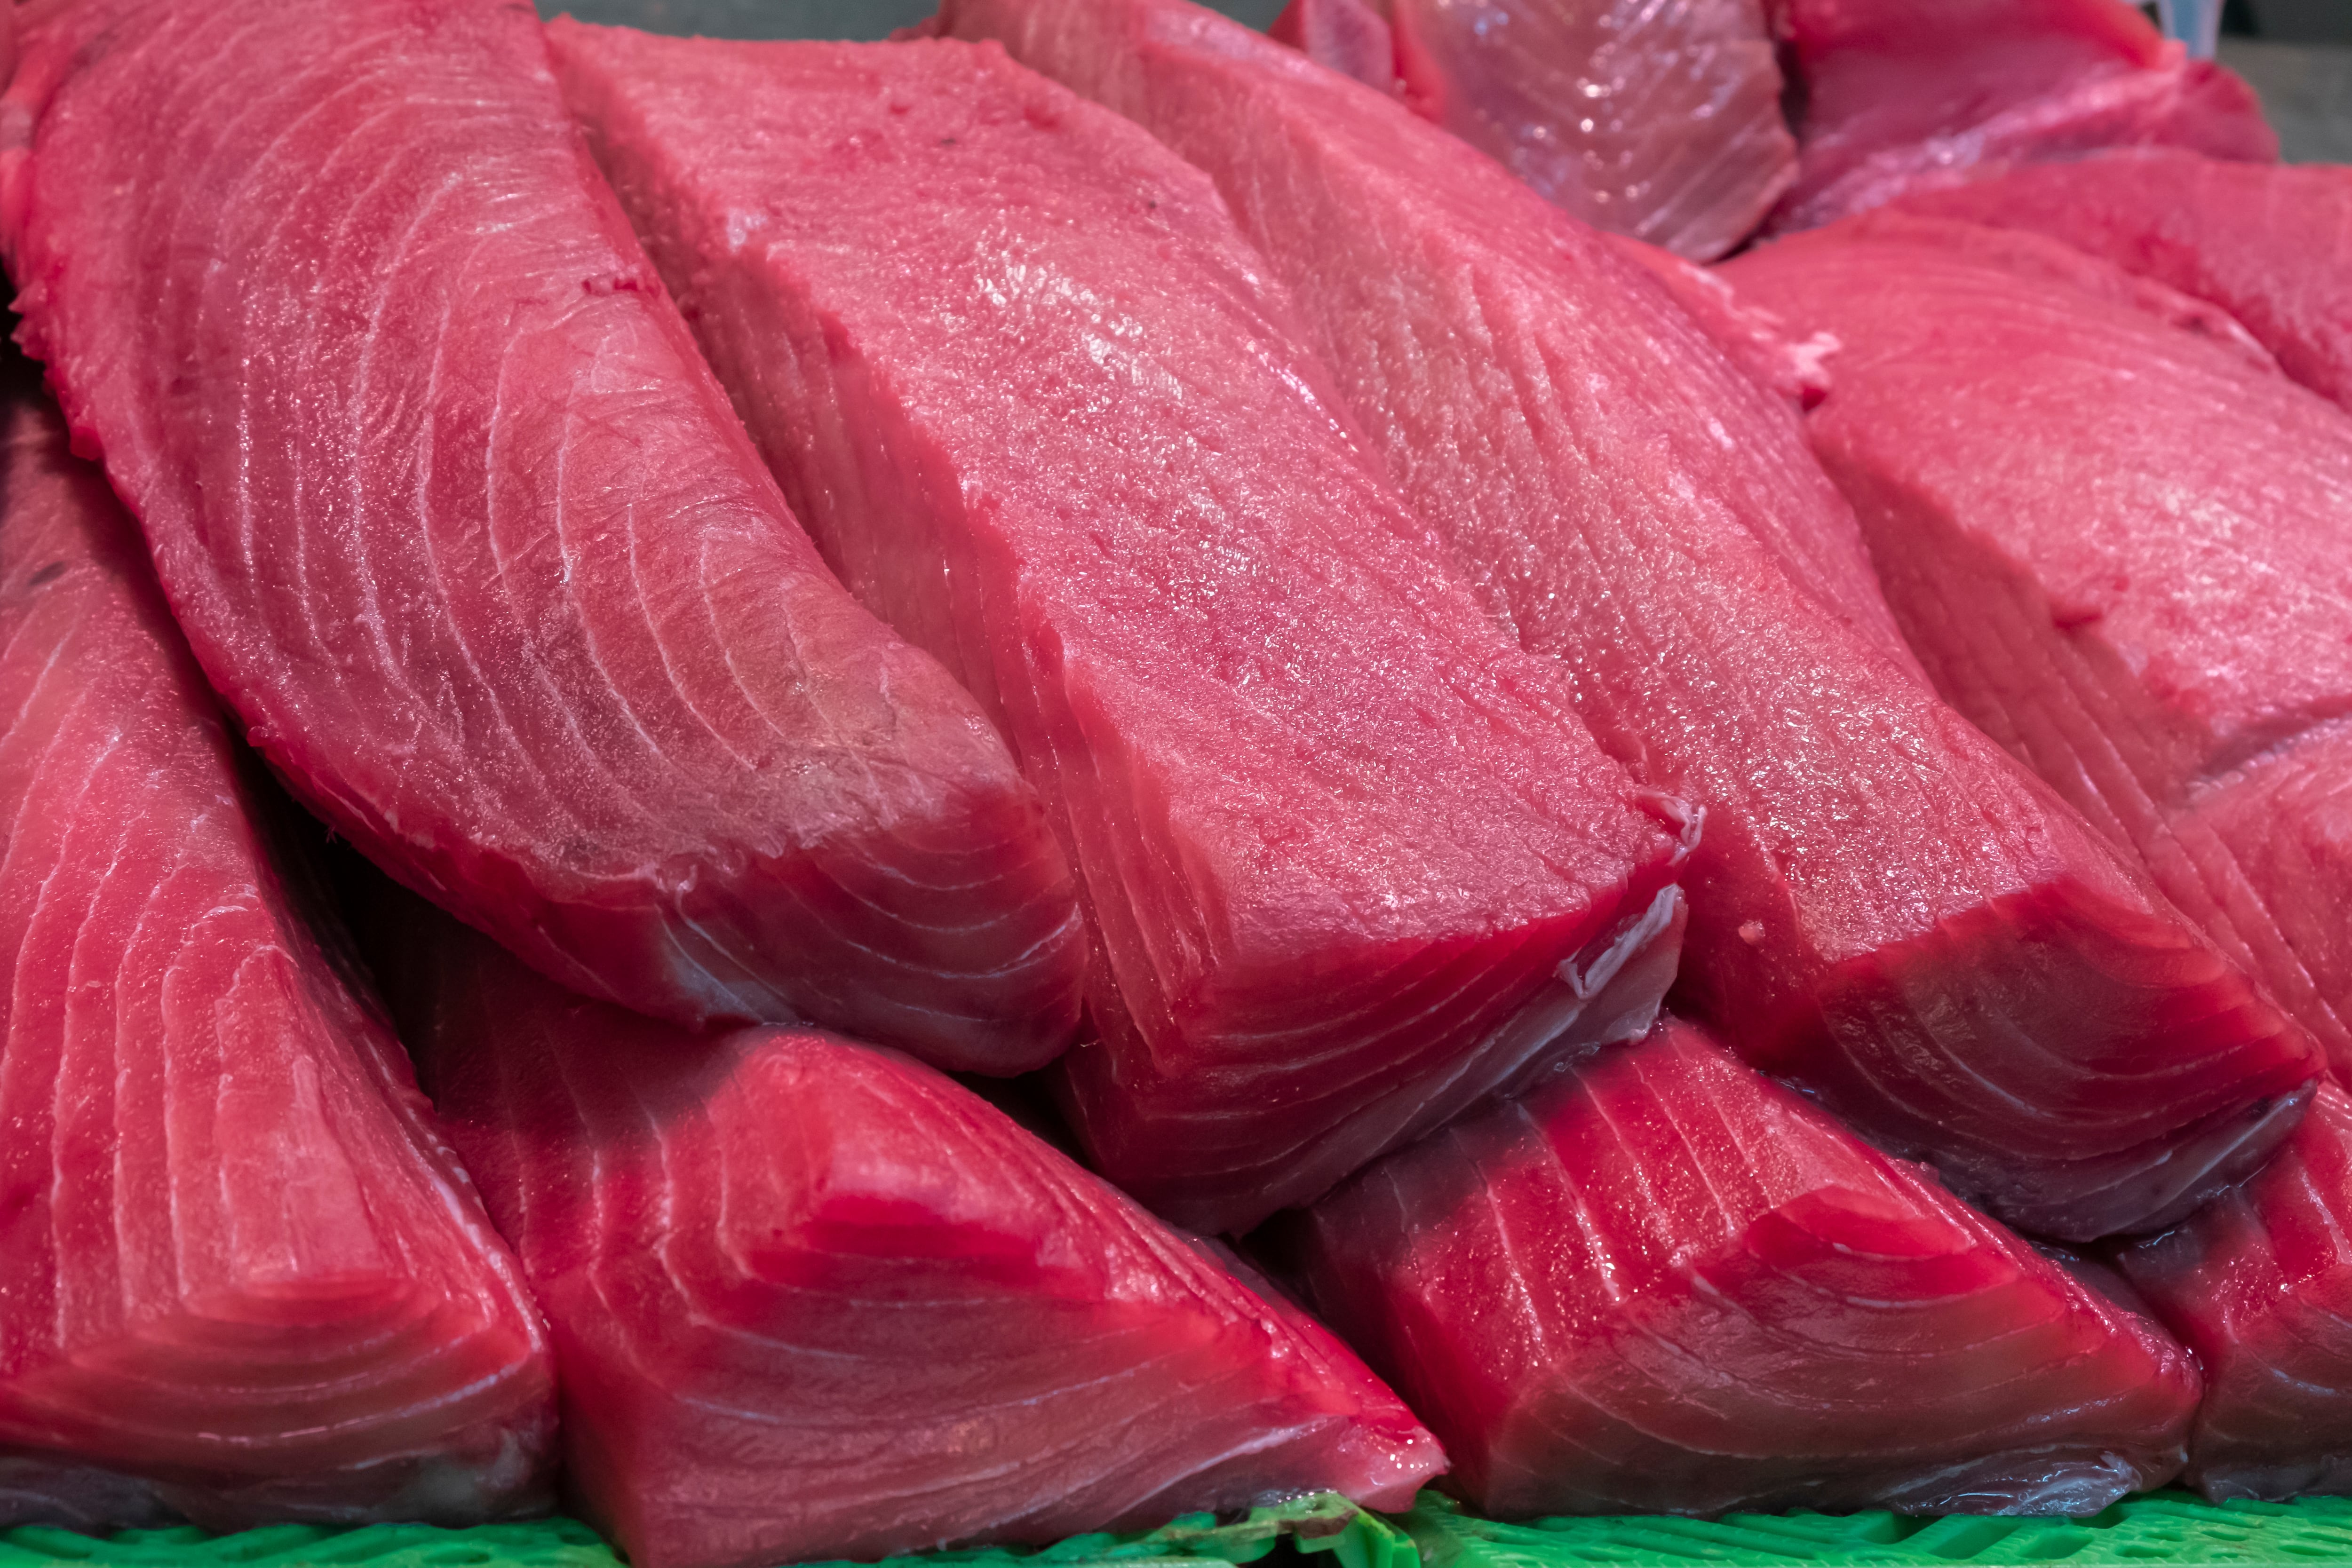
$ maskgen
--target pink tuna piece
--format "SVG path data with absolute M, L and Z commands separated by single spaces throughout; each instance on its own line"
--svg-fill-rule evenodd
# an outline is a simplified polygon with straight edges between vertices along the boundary
M 2165 1223 L 2258 1166 L 2289 1130 L 2319 1065 L 2311 1043 L 2149 885 L 2143 873 L 1926 687 L 1881 597 L 1853 518 L 1783 405 L 1725 360 L 1693 321 L 1597 236 L 1404 108 L 1183 0 L 952 0 L 934 26 L 958 36 L 1001 37 L 1018 58 L 1136 118 L 1210 173 L 1302 311 L 1314 344 L 1415 511 L 1436 526 L 1528 648 L 1561 658 L 1593 735 L 1644 783 L 1704 806 L 1706 834 L 1684 880 L 1692 912 L 1679 994 L 1758 1067 L 1797 1082 L 1885 1145 L 1932 1158 L 1956 1187 L 2027 1228 L 2078 1239 Z
M 730 413 L 567 118 L 528 8 L 482 0 L 45 0 L 27 6 L 0 164 L 0 225 L 28 344 L 47 364 L 76 433 L 141 518 L 166 592 L 212 682 L 294 790 L 388 869 L 572 987 L 676 1019 L 812 1018 L 900 1043 L 957 1068 L 1013 1072 L 1050 1060 L 1075 1034 L 1086 947 L 1069 869 L 1000 739 L 947 674 L 860 610 L 826 571 Z
M 1153 1526 L 1176 1514 L 1328 1489 L 1382 1509 L 1401 1509 L 1444 1462 L 1433 1437 L 1350 1352 L 1295 1308 L 1244 1287 L 1217 1252 L 1167 1228 L 954 1082 L 898 1054 L 801 1030 L 752 1028 L 701 1036 L 562 992 L 477 936 L 379 883 L 374 956 L 453 1136 L 546 1308 L 563 1373 L 563 1437 L 574 1502 L 643 1568 L 763 1568 L 777 1562 L 875 1558 L 957 1542 L 1046 1542 L 1076 1531 Z
M 2170 144 L 2222 159 L 2273 162 L 2279 148 L 2252 89 L 2233 73 L 2211 61 L 2193 61 L 2123 0 L 1772 0 L 1801 93 L 1800 178 L 1770 221 L 1778 231 L 1815 226 L 1916 191 L 1958 183 L 1984 167 L 2072 156 L 2108 147 Z
M 1292 0 L 1268 28 L 1268 37 L 1299 50 L 1316 62 L 1383 91 L 1393 90 L 1397 85 L 1393 35 L 1386 16 L 1363 0 Z
M 1909 1166 L 1872 1151 L 1822 1113 L 1679 1023 L 1371 1166 L 1286 1227 L 1276 1244 L 1297 1263 L 1318 1308 L 1428 1415 L 1455 1463 L 1449 1484 L 1483 1511 L 1502 1515 L 1789 1508 L 2087 1513 L 2176 1473 L 2200 1385 L 2193 1362 L 2150 1321 L 2112 1304 Z
M 13 363 L 0 430 L 0 821 L 7 823 L 0 865 L 0 1521 L 104 1530 L 187 1517 L 217 1531 L 281 1521 L 422 1520 L 457 1525 L 546 1506 L 554 1411 L 552 1372 L 536 1308 L 434 1125 L 390 1030 L 331 966 L 270 861 L 256 801 L 205 683 L 164 607 L 135 531 L 95 469 L 68 456 L 64 427 Z
M 1105 967 L 1088 1009 L 1103 1038 L 1067 1059 L 1064 1098 L 1097 1167 L 1163 1214 L 1202 1230 L 1245 1229 L 1569 1050 L 1642 1034 L 1675 968 L 1678 843 L 1582 727 L 1559 670 L 1496 629 L 1369 459 L 1279 297 L 1205 178 L 1138 128 L 1008 60 L 1001 50 L 947 41 L 858 46 L 708 43 L 560 23 L 552 32 L 565 84 L 607 168 L 798 512 L 859 597 L 980 692 L 1046 798 L 1080 871 Z
M 2352 1493 L 2352 1095 L 2329 1083 L 2278 1159 L 2241 1189 L 2220 1199 L 2176 1230 L 2122 1250 L 2117 1262 L 2168 1324 L 2195 1351 L 2206 1373 L 2206 1392 L 2190 1440 L 2187 1482 L 2214 1500 Z

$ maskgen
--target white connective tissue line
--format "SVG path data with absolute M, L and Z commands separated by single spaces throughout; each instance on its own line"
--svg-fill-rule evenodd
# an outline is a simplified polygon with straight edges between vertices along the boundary
M 2168 37 L 2184 41 L 2192 58 L 2211 59 L 2216 52 L 2220 18 L 2224 0 L 2158 0 L 2163 28 Z

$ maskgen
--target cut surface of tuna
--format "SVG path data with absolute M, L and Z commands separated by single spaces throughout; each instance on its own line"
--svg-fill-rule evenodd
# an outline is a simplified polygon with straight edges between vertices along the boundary
M 1482 1511 L 1503 1516 L 1800 1508 L 2086 1514 L 2175 1474 L 2200 1388 L 2194 1363 L 2149 1320 L 2115 1306 L 1911 1166 L 1872 1151 L 1816 1108 L 1744 1066 L 1690 1026 L 1670 1021 L 1649 1040 L 1580 1065 L 1518 1102 L 1484 1111 L 1366 1170 L 1273 1233 L 1268 1250 L 1296 1265 L 1318 1310 L 1389 1375 L 1435 1427 L 1454 1463 L 1449 1485 Z
M 1304 53 L 1318 63 L 1384 92 L 1397 89 L 1394 36 L 1385 14 L 1365 0 L 1292 0 L 1268 27 L 1268 36 Z
M 373 956 L 448 1126 L 546 1308 L 563 1373 L 563 1431 L 572 1500 L 643 1568 L 762 1568 L 778 1562 L 877 1558 L 953 1542 L 1038 1542 L 1327 1489 L 1384 1510 L 1402 1508 L 1444 1461 L 1433 1437 L 1350 1352 L 1296 1308 L 1246 1288 L 1210 1247 L 1174 1232 L 951 1080 L 899 1054 L 804 1030 L 758 1027 L 688 1037 L 674 1027 L 566 993 L 381 882 Z
M 1880 596 L 1851 513 L 1809 452 L 1790 409 L 1726 361 L 1685 314 L 1596 235 L 1403 107 L 1204 10 L 1175 0 L 952 0 L 935 27 L 1004 39 L 1015 57 L 1135 117 L 1211 174 L 1300 309 L 1326 364 L 1416 512 L 1440 529 L 1527 646 L 1563 660 L 1588 726 L 1640 782 L 1703 806 L 1706 833 L 1684 879 L 1691 916 L 1678 994 L 1759 1068 L 1796 1082 L 1890 1148 L 1932 1159 L 1957 1188 L 2030 1229 L 2074 1239 L 2163 1223 L 2260 1163 L 2289 1128 L 2317 1066 L 2311 1044 L 2151 888 L 2141 872 L 1927 688 Z
M 95 468 L 69 457 L 63 425 L 12 358 L 0 414 L 0 821 L 7 823 L 0 862 L 0 1527 L 39 1522 L 100 1531 L 192 1519 L 214 1530 L 284 1521 L 421 1520 L 459 1525 L 546 1506 L 555 1407 L 543 1332 L 516 1268 L 437 1133 L 387 1024 L 345 985 L 271 863 L 259 811 L 285 809 L 251 792 L 209 691 L 170 619 L 134 528 Z
M 1954 0 L 1926 6 L 1910 0 L 1773 0 L 1799 92 L 1800 176 L 1771 220 L 1774 229 L 1807 228 L 1873 207 L 1908 192 L 1960 183 L 1982 166 L 2071 157 L 2109 146 L 2178 146 L 2218 159 L 2274 162 L 2279 148 L 2250 87 L 2212 61 L 2192 61 L 2126 0 Z
M 47 362 L 82 449 L 99 454 L 143 527 L 166 593 L 213 683 L 294 791 L 386 868 L 569 986 L 677 1020 L 818 1019 L 971 1071 L 1019 1071 L 1048 1061 L 1075 1035 L 1086 952 L 1071 872 L 1003 745 L 944 670 L 877 623 L 831 579 L 731 414 L 568 120 L 529 8 L 486 0 L 50 0 L 20 8 L 22 55 L 0 159 L 0 227 L 29 348 Z
M 1063 1097 L 1096 1166 L 1160 1213 L 1202 1231 L 1244 1230 L 1570 1051 L 1643 1033 L 1675 967 L 1681 838 L 1584 729 L 1560 672 L 1496 627 L 1385 481 L 1208 180 L 1139 128 L 984 47 L 944 39 L 872 45 L 689 41 L 557 22 L 559 73 L 598 154 L 796 510 L 860 600 L 981 692 L 1071 846 L 1103 960 L 1088 1014 L 1100 1037 L 1065 1059 Z
M 1891 603 L 1944 694 L 2147 864 L 2175 904 L 2198 920 L 2326 1045 L 2341 1078 L 2352 1066 L 2352 559 L 2343 548 L 2344 519 L 2352 514 L 2352 415 L 2286 378 L 2200 304 L 2040 235 L 1887 213 L 1765 246 L 1725 268 L 1742 294 L 1801 327 L 1837 334 L 1836 392 L 1808 418 L 1816 449 L 1855 501 Z
M 1903 212 L 2043 234 L 2226 309 L 2266 347 L 2288 376 L 2352 410 L 2352 170 L 2339 166 L 2258 164 L 2212 159 L 2176 149 L 2138 149 L 2067 162 L 2023 167 L 1902 200 Z
M 2190 1440 L 2187 1481 L 2215 1500 L 2352 1493 L 2352 1097 L 2333 1083 L 2322 1087 L 2310 1113 L 2277 1159 L 2258 1176 L 2169 1233 L 2122 1249 L 2117 1263 L 2167 1324 L 2196 1353 L 2206 1373 L 2205 1395 Z

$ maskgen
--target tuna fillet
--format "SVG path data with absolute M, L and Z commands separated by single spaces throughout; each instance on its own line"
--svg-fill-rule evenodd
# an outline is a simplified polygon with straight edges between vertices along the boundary
M 1268 27 L 1268 37 L 1300 50 L 1317 62 L 1385 92 L 1398 89 L 1394 37 L 1384 10 L 1377 10 L 1366 0 L 1292 0 Z
M 2224 308 L 2266 346 L 2288 376 L 2352 410 L 2352 169 L 2324 165 L 2282 166 L 2225 162 L 2170 149 L 2148 149 L 2029 167 L 1905 199 L 1903 211 L 2042 233 Z
M 869 1560 L 958 1541 L 1034 1542 L 1328 1488 L 1380 1508 L 1402 1508 L 1444 1457 L 1411 1413 L 1326 1331 L 1276 1297 L 1254 1294 L 1207 1246 L 1176 1234 L 950 1080 L 901 1055 L 807 1030 L 755 1028 L 700 1036 L 561 991 L 466 930 L 386 890 L 374 956 L 449 1128 L 546 1308 L 563 1371 L 563 1432 L 573 1501 L 643 1568 L 763 1568 L 779 1561 Z
M 1798 84 L 1799 180 L 1771 219 L 1774 229 L 1805 228 L 1859 212 L 1910 192 L 1962 183 L 1981 167 L 2069 157 L 2101 148 L 2151 145 L 2183 147 L 2219 159 L 2274 162 L 2279 148 L 2252 89 L 2233 73 L 2211 61 L 2191 61 L 2126 0 L 1771 0 Z
M 2352 1493 L 2352 1096 L 2328 1083 L 2280 1156 L 2258 1176 L 2169 1234 L 2123 1249 L 2117 1261 L 2170 1328 L 2195 1351 L 2206 1372 L 2206 1393 L 2190 1441 L 2187 1481 L 2214 1500 Z
M 346 986 L 270 863 L 254 796 L 199 673 L 167 613 L 136 534 L 96 470 L 68 457 L 64 429 L 16 364 L 0 410 L 0 821 L 7 823 L 0 862 L 0 1527 L 37 1521 L 96 1531 L 187 1517 L 215 1530 L 284 1520 L 468 1522 L 545 1506 L 554 1409 L 550 1356 L 517 1270 L 438 1135 L 386 1024 Z
M 1896 615 L 1946 695 L 2145 862 L 2168 894 L 2326 1044 L 2341 1077 L 2352 1065 L 2352 561 L 2342 543 L 2352 504 L 2352 416 L 2281 375 L 2221 312 L 2038 235 L 1885 214 L 1767 246 L 1726 268 L 1744 295 L 1797 322 L 1840 337 L 1836 392 L 1809 418 L 1816 449 L 1855 501 Z
M 294 790 L 386 868 L 571 987 L 676 1019 L 811 1018 L 900 1043 L 960 1069 L 1017 1071 L 1053 1057 L 1075 1032 L 1085 946 L 1069 870 L 1003 746 L 946 673 L 860 610 L 826 571 L 733 418 L 566 117 L 530 10 L 488 0 L 43 0 L 28 7 L 0 157 L 0 226 L 29 345 L 61 392 L 74 430 L 142 520 L 166 592 L 212 682 Z
M 2108 1302 L 1908 1166 L 1879 1155 L 1810 1105 L 1679 1023 L 1370 1167 L 1285 1228 L 1277 1243 L 1296 1260 L 1318 1307 L 1426 1413 L 1455 1462 L 1450 1484 L 1481 1511 L 1501 1515 L 1790 1508 L 2088 1513 L 2176 1473 L 2199 1389 L 2194 1363 L 2150 1322 Z
M 2154 892 L 2139 871 L 1927 688 L 1880 597 L 1851 513 L 1809 453 L 1790 409 L 1730 365 L 1662 290 L 1585 228 L 1401 106 L 1182 0 L 952 0 L 940 23 L 959 36 L 1000 36 L 1022 59 L 1134 116 L 1211 173 L 1305 314 L 1314 343 L 1416 511 L 1437 526 L 1529 648 L 1564 660 L 1587 724 L 1641 782 L 1704 806 L 1706 835 L 1684 881 L 1692 909 L 1680 990 L 1692 1010 L 1723 1026 L 1752 1064 L 1796 1082 L 1891 1148 L 1931 1157 L 1958 1189 L 2032 1229 L 2079 1239 L 2165 1222 L 2260 1163 L 2289 1128 L 2317 1066 L 2310 1044 Z
M 1201 1230 L 1245 1229 L 1571 1048 L 1642 1034 L 1675 968 L 1679 843 L 1578 719 L 1560 672 L 1496 629 L 1380 474 L 1208 180 L 1139 129 L 987 49 L 949 40 L 873 46 L 717 43 L 557 24 L 559 68 L 595 148 L 798 513 L 858 597 L 978 691 L 1045 797 L 1079 869 L 1104 964 L 1088 1011 L 1102 1038 L 1067 1058 L 1063 1098 L 1097 1166 L 1159 1211 Z

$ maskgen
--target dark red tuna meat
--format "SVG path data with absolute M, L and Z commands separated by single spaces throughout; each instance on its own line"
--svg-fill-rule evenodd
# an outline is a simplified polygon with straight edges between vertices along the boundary
M 331 963 L 265 845 L 266 801 L 253 792 L 201 675 L 166 611 L 136 532 L 97 470 L 68 456 L 64 427 L 15 361 L 0 395 L 0 1527 L 39 1522 L 98 1531 L 189 1518 L 217 1531 L 279 1521 L 425 1520 L 455 1526 L 546 1506 L 555 1407 L 544 1331 L 515 1267 L 433 1124 L 390 1028 Z
M 1957 1188 L 2026 1228 L 2074 1239 L 2165 1223 L 2259 1164 L 2287 1131 L 2318 1065 L 2310 1043 L 2152 889 L 2137 868 L 1927 688 L 1881 597 L 1850 509 L 1809 452 L 1789 407 L 1724 359 L 1698 326 L 1603 240 L 1400 105 L 1183 0 L 951 0 L 935 27 L 1005 40 L 1015 57 L 1137 118 L 1210 173 L 1306 317 L 1311 340 L 1411 505 L 1444 535 L 1528 646 L 1564 661 L 1586 723 L 1642 783 L 1703 805 L 1706 834 L 1683 882 L 1692 907 L 1679 994 L 1758 1067 L 1799 1083 L 1887 1147 L 1931 1158 Z
M 1050 1060 L 1074 1034 L 1086 948 L 1069 869 L 1003 746 L 949 674 L 860 610 L 826 571 L 729 410 L 567 117 L 529 8 L 484 0 L 43 0 L 27 7 L 0 165 L 0 229 L 29 348 L 47 363 L 82 451 L 99 455 L 144 528 L 165 591 L 202 664 L 259 749 L 302 798 L 386 868 L 571 987 L 676 1019 L 809 1018 L 891 1040 L 958 1068 L 1013 1072 Z
M 1771 245 L 1726 268 L 1743 294 L 1802 327 L 1839 337 L 1835 393 L 1809 417 L 1814 445 L 1855 501 L 1891 601 L 1940 690 L 2116 840 L 2137 852 L 2168 894 L 2326 1044 L 2340 1077 L 2352 1066 L 2352 690 L 2351 415 L 2279 373 L 2222 312 L 2039 235 L 1886 214 Z
M 1902 211 L 2041 233 L 2224 308 L 2266 346 L 2288 376 L 2352 410 L 2352 168 L 2326 165 L 2268 165 L 2223 161 L 2154 147 L 2018 169 L 1903 200 Z
M 2260 1175 L 2173 1231 L 2123 1249 L 2116 1261 L 2166 1323 L 2195 1351 L 2207 1375 L 2204 1398 L 2190 1440 L 2187 1481 L 2215 1500 L 2352 1493 L 2352 1097 L 2333 1083 L 2321 1087 L 2311 1112 L 2279 1157 Z
M 2220 159 L 2274 162 L 2279 147 L 2252 89 L 2233 73 L 2211 61 L 2194 61 L 2124 0 L 1771 0 L 1799 88 L 1800 178 L 1771 219 L 1775 229 L 1810 228 L 1912 192 L 1958 183 L 1987 166 L 2067 158 L 2110 146 L 2178 146 Z
M 954 1542 L 1046 1542 L 1081 1531 L 1144 1528 L 1187 1511 L 1239 1509 L 1269 1497 L 1332 1489 L 1368 1505 L 1398 1510 L 1444 1461 L 1433 1437 L 1350 1352 L 1293 1306 L 1246 1288 L 1209 1246 L 1175 1233 L 951 1080 L 901 1055 L 809 1030 L 758 1027 L 698 1035 L 562 991 L 473 934 L 383 888 L 371 951 L 453 1136 L 545 1307 L 562 1369 L 563 1436 L 573 1504 L 614 1537 L 637 1568 L 763 1568 L 779 1562 L 877 1558 Z
M 1045 797 L 1079 870 L 1103 964 L 1088 1009 L 1100 1038 L 1066 1059 L 1063 1094 L 1097 1166 L 1160 1212 L 1202 1230 L 1244 1230 L 1571 1049 L 1642 1034 L 1675 968 L 1680 842 L 1578 719 L 1561 672 L 1496 628 L 1382 476 L 1208 180 L 1137 127 L 986 48 L 940 39 L 888 45 L 728 44 L 557 23 L 559 69 L 607 170 L 801 517 L 860 599 L 979 692 Z
M 1318 1309 L 1395 1381 L 1440 1433 L 1455 1465 L 1449 1484 L 1482 1511 L 1503 1515 L 1804 1508 L 2085 1514 L 2175 1474 L 2200 1385 L 2194 1363 L 2148 1320 L 2112 1304 L 1906 1164 L 1888 1159 L 1686 1025 L 1670 1022 L 1647 1041 L 1603 1055 L 1516 1102 L 1460 1123 L 1366 1170 L 1281 1229 L 1274 1245 L 1299 1269 Z

